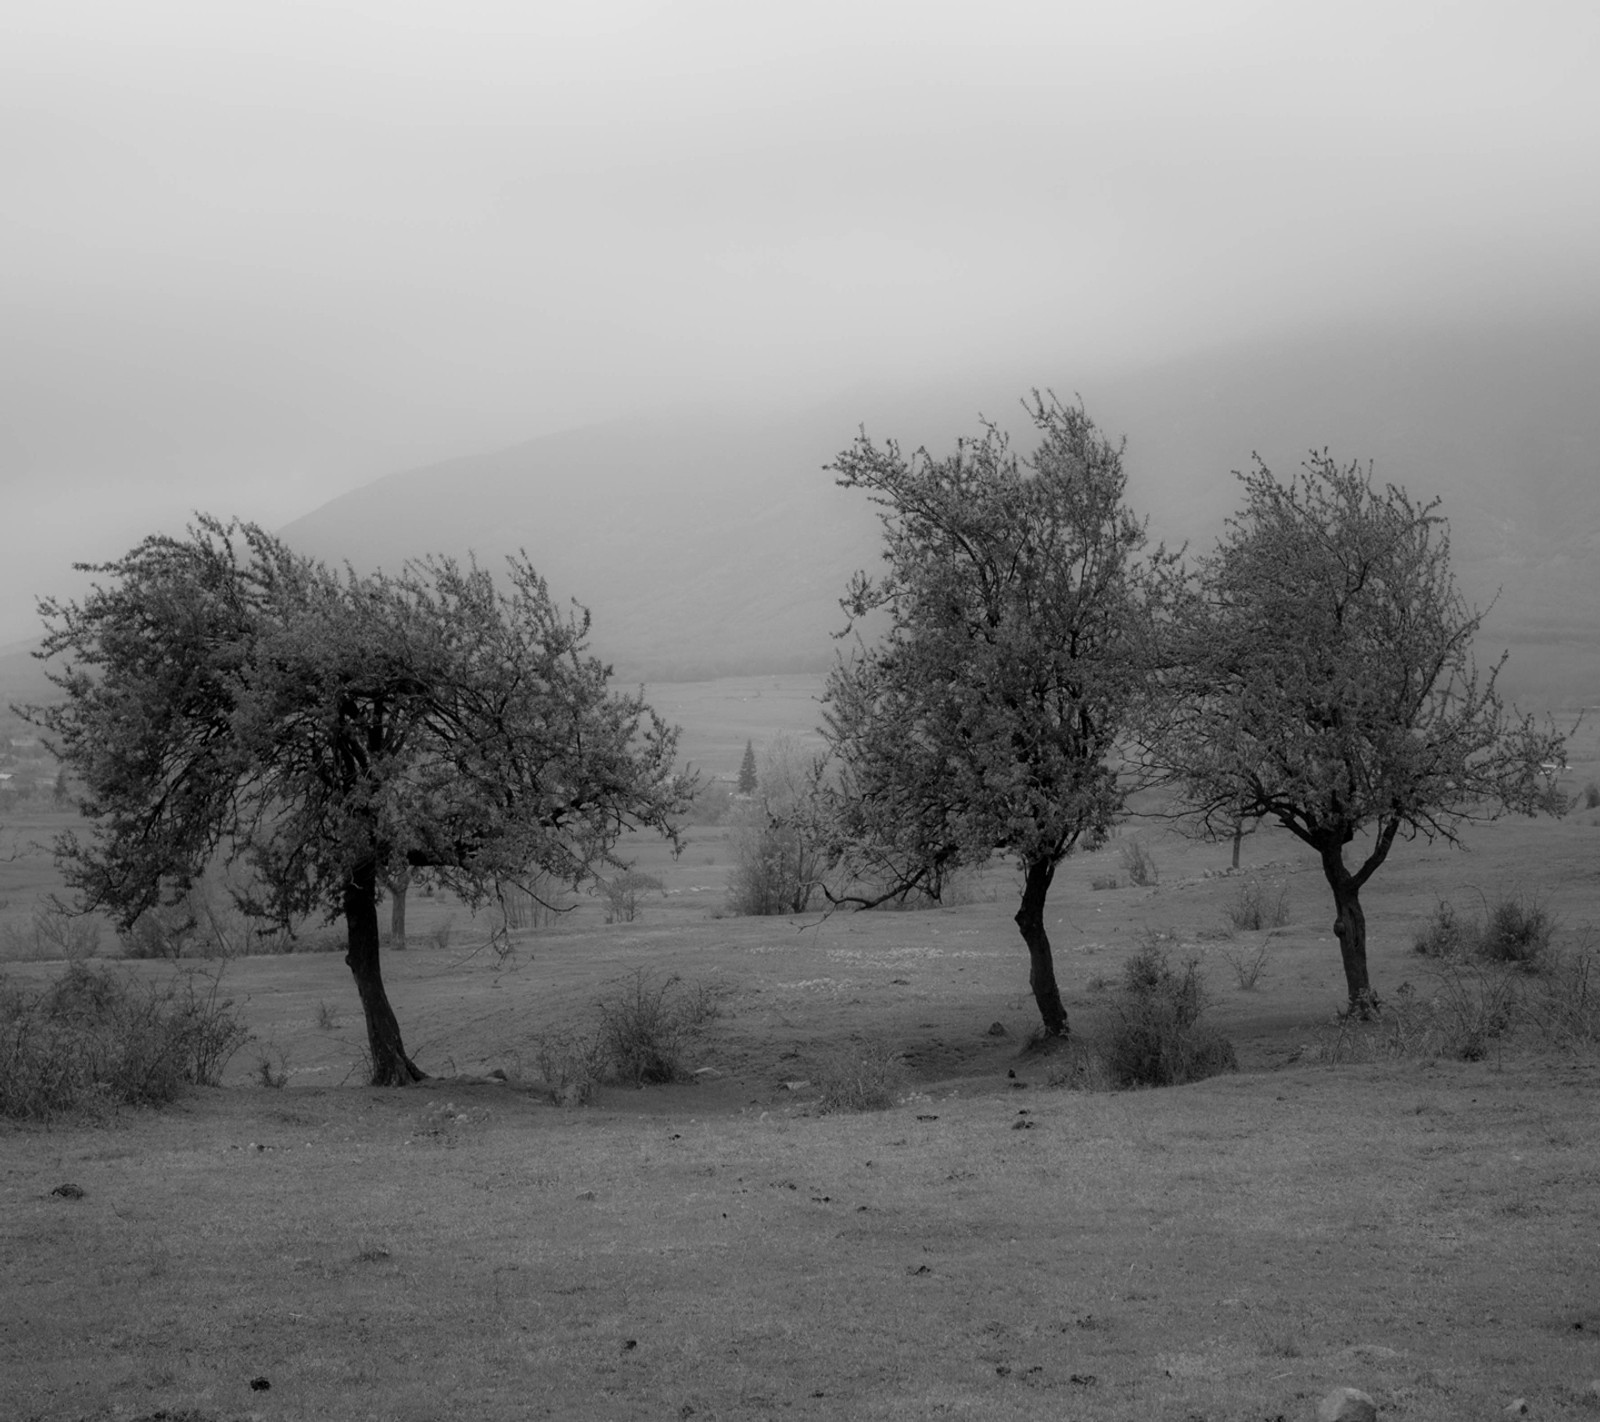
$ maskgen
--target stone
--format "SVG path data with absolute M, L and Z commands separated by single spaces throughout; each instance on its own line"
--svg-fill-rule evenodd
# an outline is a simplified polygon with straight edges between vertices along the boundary
M 1527 1400 L 1519 1397 L 1512 1400 L 1504 1410 L 1505 1416 L 1518 1417 L 1527 1415 L 1530 1409 Z
M 987 1035 L 991 1037 L 1004 1037 L 1008 1035 L 1007 1029 L 1003 1023 L 999 1021 L 994 1021 L 987 1030 Z
M 1372 1398 L 1364 1392 L 1351 1387 L 1341 1387 L 1333 1390 L 1322 1399 L 1317 1408 L 1318 1422 L 1375 1422 L 1377 1410 Z

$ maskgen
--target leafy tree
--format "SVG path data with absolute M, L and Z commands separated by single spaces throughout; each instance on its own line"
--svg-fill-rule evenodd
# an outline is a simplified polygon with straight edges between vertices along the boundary
M 1029 952 L 1031 987 L 1047 1033 L 1065 1036 L 1068 1025 L 1043 915 L 1054 872 L 1076 845 L 1100 843 L 1124 806 L 1115 750 L 1143 681 L 1141 629 L 1166 560 L 1144 561 L 1145 527 L 1125 506 L 1121 447 L 1107 442 L 1081 408 L 1035 395 L 1028 409 L 1040 440 L 1032 456 L 1020 461 L 994 425 L 939 460 L 922 450 L 908 460 L 892 441 L 881 449 L 864 435 L 834 465 L 841 486 L 864 489 L 881 510 L 887 568 L 878 579 L 858 572 L 841 604 L 851 619 L 887 618 L 887 632 L 836 665 L 822 699 L 834 774 L 818 788 L 822 812 L 832 828 L 832 856 L 863 887 L 829 897 L 865 908 L 920 891 L 938 899 L 951 872 L 1002 851 L 1014 855 L 1024 877 L 1017 924 Z
M 1333 897 L 1350 1007 L 1365 1016 L 1378 1004 L 1368 975 L 1366 925 L 1359 894 L 1400 837 L 1457 842 L 1463 823 L 1513 809 L 1534 813 L 1543 795 L 1540 762 L 1559 757 L 1561 739 L 1507 712 L 1495 687 L 1502 661 L 1480 680 L 1470 649 L 1482 618 L 1459 597 L 1450 568 L 1448 530 L 1434 503 L 1418 505 L 1396 486 L 1375 487 L 1371 467 L 1340 466 L 1324 451 L 1284 484 L 1261 462 L 1242 479 L 1247 503 L 1203 563 L 1192 595 L 1174 620 L 1172 693 L 1153 741 L 1153 760 L 1184 790 L 1191 816 L 1208 832 L 1232 834 L 1240 823 L 1270 817 L 1316 851 Z M 1345 849 L 1367 834 L 1353 868 Z
M 737 782 L 737 792 L 742 795 L 754 795 L 758 785 L 757 764 L 752 742 L 748 742 L 742 759 Z
M 186 539 L 151 536 L 120 561 L 87 569 L 105 578 L 82 603 L 42 603 L 48 631 L 41 655 L 63 659 L 50 676 L 66 700 L 27 711 L 81 785 L 92 836 L 59 838 L 56 856 L 85 909 L 106 909 L 128 928 L 147 909 L 178 902 L 218 855 L 254 870 L 240 907 L 283 926 L 315 910 L 346 921 L 349 963 L 364 1009 L 375 1084 L 402 1084 L 422 1076 L 407 1054 L 380 975 L 378 886 L 405 871 L 422 871 L 476 905 L 538 870 L 576 884 L 607 864 L 622 832 L 645 825 L 667 833 L 691 786 L 672 772 L 676 736 L 637 697 L 608 692 L 609 669 L 585 652 L 588 616 L 561 613 L 527 560 L 510 560 L 505 591 L 481 568 L 431 560 L 395 576 L 341 576 L 300 557 L 257 527 L 202 518 Z

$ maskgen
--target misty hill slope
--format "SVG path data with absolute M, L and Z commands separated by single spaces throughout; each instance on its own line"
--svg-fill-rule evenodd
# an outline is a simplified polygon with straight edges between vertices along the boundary
M 487 567 L 524 548 L 557 597 L 578 599 L 594 614 L 594 646 L 629 676 L 686 678 L 747 669 L 802 670 L 823 665 L 830 654 L 829 632 L 842 624 L 838 603 L 848 569 L 874 557 L 875 522 L 863 500 L 845 495 L 820 468 L 847 440 L 828 435 L 825 421 L 792 416 L 763 421 L 711 414 L 625 421 L 558 434 L 484 456 L 468 457 L 391 476 L 338 499 L 281 530 L 290 545 L 330 562 L 391 569 L 426 553 L 473 554 Z
M 594 644 L 624 675 L 651 679 L 826 666 L 841 619 L 836 602 L 852 570 L 877 561 L 877 523 L 864 496 L 837 489 L 824 467 L 866 425 L 869 434 L 943 452 L 983 414 L 996 415 L 1028 445 L 1017 401 L 1023 387 L 986 377 L 960 388 L 865 391 L 800 414 L 762 416 L 713 411 L 617 422 L 390 476 L 328 504 L 282 530 L 292 546 L 330 561 L 391 568 L 427 552 L 474 553 L 486 564 L 523 547 L 560 597 L 575 596 L 594 612 Z M 1088 411 L 1109 434 L 1126 434 L 1131 500 L 1164 539 L 1207 549 L 1238 500 L 1232 470 L 1246 467 L 1256 449 L 1280 475 L 1294 470 L 1309 448 L 1327 446 L 1338 459 L 1374 459 L 1377 475 L 1423 498 L 1440 497 L 1451 524 L 1458 576 L 1470 601 L 1495 605 L 1485 630 L 1484 653 L 1513 647 L 1508 683 L 1522 698 L 1568 704 L 1600 699 L 1600 319 L 1443 332 L 1361 331 L 1210 351 L 1159 367 L 1092 378 L 1040 370 L 1033 383 L 1083 395 Z

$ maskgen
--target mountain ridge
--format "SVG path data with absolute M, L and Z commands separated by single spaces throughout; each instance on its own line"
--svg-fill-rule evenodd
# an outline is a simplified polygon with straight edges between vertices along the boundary
M 870 436 L 942 453 L 996 409 L 1023 453 L 1030 447 L 1017 387 L 992 374 L 966 383 L 853 392 L 801 411 L 751 414 L 710 407 L 589 425 L 496 451 L 403 470 L 332 501 L 281 530 L 292 547 L 364 571 L 432 553 L 474 554 L 485 564 L 524 548 L 559 597 L 575 597 L 594 612 L 594 647 L 629 677 L 652 681 L 737 672 L 815 670 L 829 664 L 843 618 L 836 605 L 851 572 L 878 559 L 876 512 L 861 494 L 837 489 L 824 468 L 864 427 Z M 1233 475 L 1257 450 L 1281 476 L 1313 447 L 1373 465 L 1377 481 L 1399 483 L 1424 502 L 1438 494 L 1450 525 L 1458 579 L 1469 602 L 1488 608 L 1481 650 L 1492 660 L 1497 642 L 1520 648 L 1507 672 L 1514 689 L 1556 700 L 1600 700 L 1594 621 L 1600 609 L 1600 365 L 1600 319 L 1580 315 L 1560 321 L 1419 331 L 1374 327 L 1248 343 L 1055 386 L 1081 392 L 1088 412 L 1113 438 L 1126 430 L 1130 503 L 1150 514 L 1152 534 L 1204 552 L 1238 501 Z

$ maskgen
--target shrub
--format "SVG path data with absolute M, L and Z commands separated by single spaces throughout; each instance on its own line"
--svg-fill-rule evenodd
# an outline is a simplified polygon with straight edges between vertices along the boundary
M 587 1103 L 605 1075 L 605 1051 L 598 1037 L 579 1033 L 552 1035 L 539 1040 L 535 1049 L 535 1063 L 553 1103 L 571 1108 Z
M 1592 810 L 1600 807 L 1600 784 L 1591 779 L 1584 787 L 1583 794 L 1585 807 Z
M 820 853 L 809 843 L 800 825 L 775 817 L 759 808 L 735 832 L 733 840 L 734 859 L 729 880 L 728 909 L 736 915 L 778 915 L 804 913 L 820 879 Z
M 1533 894 L 1504 895 L 1487 906 L 1484 924 L 1478 935 L 1477 954 L 1487 960 L 1517 967 L 1527 971 L 1537 971 L 1548 954 L 1555 926 L 1552 915 Z
M 1226 908 L 1228 921 L 1236 931 L 1251 931 L 1283 927 L 1287 923 L 1289 914 L 1287 888 L 1281 883 L 1268 885 L 1258 878 L 1253 877 L 1240 882 Z
M 1555 1045 L 1567 1048 L 1593 1047 L 1600 1044 L 1600 964 L 1591 941 L 1585 941 L 1574 952 L 1549 957 L 1538 985 L 1528 993 L 1524 1003 L 1525 1014 L 1540 1035 Z
M 263 1050 L 257 1055 L 256 1072 L 258 1084 L 264 1089 L 281 1090 L 287 1085 L 290 1074 L 287 1057 L 280 1049 Z
M 1432 916 L 1413 939 L 1413 950 L 1420 955 L 1437 959 L 1453 959 L 1468 953 L 1476 936 L 1474 925 L 1460 919 L 1449 901 L 1439 900 Z
M 744 804 L 732 836 L 733 864 L 729 882 L 728 911 L 740 915 L 768 915 L 804 913 L 823 876 L 824 856 L 811 812 L 820 770 L 793 738 L 779 735 L 764 756 L 759 777 L 759 797 Z
M 1519 985 L 1514 975 L 1457 961 L 1445 971 L 1433 993 L 1424 996 L 1408 983 L 1402 984 L 1379 1019 L 1362 1022 L 1355 1013 L 1344 1015 L 1318 1053 L 1326 1061 L 1341 1063 L 1389 1059 L 1449 1059 L 1475 1061 L 1486 1057 L 1493 1043 L 1510 1031 L 1518 1016 L 1520 1003 Z
M 640 896 L 649 892 L 661 892 L 665 887 L 659 878 L 627 868 L 615 877 L 598 881 L 606 903 L 605 922 L 609 924 L 620 922 L 630 923 L 636 920 Z
M 1191 957 L 1175 970 L 1165 948 L 1152 938 L 1125 966 L 1122 985 L 1111 1005 L 1112 1016 L 1099 1048 L 1110 1083 L 1118 1088 L 1177 1085 L 1238 1069 L 1233 1044 L 1201 1019 L 1208 1003 L 1197 958 Z
M 1253 950 L 1225 951 L 1223 955 L 1233 970 L 1240 989 L 1244 991 L 1253 991 L 1266 970 L 1269 953 L 1267 942 L 1260 942 Z
M 74 964 L 54 983 L 34 994 L 0 983 L 0 1115 L 18 1119 L 48 1120 L 58 1115 L 112 1105 L 166 1105 L 188 1085 L 216 1085 L 225 1066 L 249 1035 L 229 1000 L 219 1000 L 220 976 L 186 974 L 159 985 Z
M 696 789 L 693 799 L 685 815 L 687 823 L 699 826 L 714 826 L 722 824 L 733 806 L 733 791 L 726 782 L 713 779 L 701 783 Z
M 599 1020 L 597 1039 L 599 1055 L 611 1077 L 637 1085 L 677 1081 L 687 1074 L 683 1054 L 691 1038 L 718 1013 L 716 993 L 703 985 L 687 985 L 676 975 L 657 981 L 638 969 L 618 995 L 595 1004 Z
M 143 912 L 130 928 L 118 934 L 125 957 L 140 959 L 199 957 L 207 958 L 291 952 L 296 945 L 291 934 L 280 925 L 246 915 L 232 898 L 226 881 L 209 876 L 193 885 L 180 903 L 159 905 Z
M 1141 840 L 1136 838 L 1125 841 L 1121 847 L 1119 857 L 1130 884 L 1140 888 L 1157 884 L 1159 877 L 1159 871 L 1155 860 Z
M 37 904 L 26 924 L 7 923 L 0 935 L 5 957 L 15 960 L 65 960 L 74 962 L 94 956 L 99 949 L 101 929 L 97 921 L 72 912 L 60 904 L 48 900 Z
M 540 870 L 532 870 L 525 874 L 521 882 L 502 884 L 497 895 L 505 931 L 509 932 L 550 927 L 571 907 L 564 883 L 554 876 Z
M 1119 882 L 1115 876 L 1097 876 L 1091 879 L 1091 889 L 1095 891 L 1116 890 Z
M 1450 903 L 1440 900 L 1432 917 L 1413 940 L 1414 950 L 1423 956 L 1445 960 L 1472 957 L 1530 972 L 1542 971 L 1548 961 L 1556 925 L 1553 917 L 1534 894 L 1512 894 L 1485 902 L 1482 920 L 1458 914 Z
M 876 1043 L 870 1043 L 862 1047 L 839 1052 L 821 1065 L 815 1078 L 818 1089 L 817 1109 L 821 1114 L 883 1110 L 892 1106 L 904 1081 L 904 1068 L 900 1053 Z

